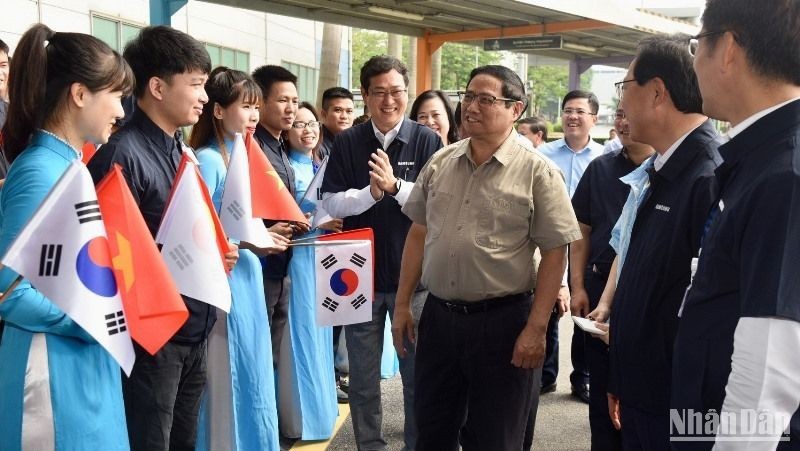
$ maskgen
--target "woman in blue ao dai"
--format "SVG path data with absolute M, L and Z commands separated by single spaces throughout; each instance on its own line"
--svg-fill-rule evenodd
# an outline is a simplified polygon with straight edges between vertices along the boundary
M 286 239 L 272 234 L 277 244 L 275 248 L 261 249 L 245 242 L 240 243 L 239 258 L 229 277 L 232 299 L 230 314 L 219 311 L 220 317 L 209 337 L 208 346 L 208 381 L 202 402 L 196 450 L 280 450 L 271 341 L 264 294 L 261 266 L 257 256 L 286 250 Z M 212 71 L 205 86 L 209 99 L 198 123 L 193 130 L 190 143 L 196 149 L 202 176 L 211 194 L 216 210 L 220 208 L 230 155 L 235 134 L 253 131 L 259 119 L 258 107 L 261 91 L 254 81 L 244 72 L 218 67 Z
M 4 254 L 62 174 L 73 161 L 82 157 L 79 150 L 85 142 L 100 144 L 107 142 L 114 123 L 124 115 L 120 99 L 132 90 L 134 77 L 129 67 L 118 53 L 93 36 L 76 33 L 57 33 L 38 23 L 27 31 L 20 40 L 9 78 L 10 106 L 4 133 L 5 156 L 11 165 L 0 196 L 0 255 Z M 77 450 L 91 449 L 128 450 L 129 446 L 121 386 L 121 370 L 109 354 L 83 329 L 25 279 L 0 304 L 0 363 L 0 449 Z M 18 275 L 9 268 L 0 270 L 0 290 L 5 291 Z M 75 271 L 67 265 L 62 265 L 62 271 Z
M 292 283 L 289 312 L 289 331 L 290 339 L 283 342 L 291 346 L 292 363 L 287 371 L 283 371 L 279 380 L 281 388 L 281 417 L 282 431 L 285 435 L 309 440 L 319 440 L 331 437 L 338 412 L 334 371 L 331 327 L 317 327 L 316 322 L 316 295 L 314 247 L 295 247 L 288 271 Z M 302 200 L 320 162 L 315 159 L 321 136 L 320 127 L 316 113 L 311 105 L 301 101 L 292 127 L 284 136 L 289 145 L 289 160 L 295 172 L 297 203 Z M 342 221 L 335 218 L 300 238 L 307 238 L 319 235 L 325 231 L 341 231 Z M 304 213 L 313 215 L 315 207 L 312 202 L 303 202 L 300 206 Z

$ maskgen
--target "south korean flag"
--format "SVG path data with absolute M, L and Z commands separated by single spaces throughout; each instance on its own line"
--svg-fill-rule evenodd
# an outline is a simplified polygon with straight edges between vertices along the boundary
M 372 317 L 373 287 L 373 257 L 370 240 L 359 240 L 333 241 L 318 241 L 315 247 L 317 310 L 317 326 L 335 326 L 361 323 L 370 321 Z

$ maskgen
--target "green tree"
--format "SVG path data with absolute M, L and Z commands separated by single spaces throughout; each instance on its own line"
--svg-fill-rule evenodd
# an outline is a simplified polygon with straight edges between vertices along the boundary
M 498 64 L 502 58 L 502 54 L 498 52 L 485 51 L 481 48 L 470 45 L 455 43 L 445 43 L 442 47 L 441 90 L 464 90 L 468 81 L 470 72 L 476 67 L 491 64 Z
M 352 33 L 352 46 L 351 85 L 355 90 L 361 86 L 360 81 L 360 70 L 364 63 L 373 56 L 387 53 L 388 49 L 388 36 L 386 32 L 382 32 L 364 29 L 353 28 Z
M 554 103 L 558 105 L 560 101 L 567 94 L 569 73 L 567 66 L 532 66 L 528 68 L 528 79 L 532 86 L 530 92 L 532 95 L 532 109 L 534 114 L 541 114 L 544 109 L 549 105 Z

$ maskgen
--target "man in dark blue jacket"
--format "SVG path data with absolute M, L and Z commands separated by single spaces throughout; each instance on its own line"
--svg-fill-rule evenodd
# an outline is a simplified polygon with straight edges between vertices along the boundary
M 359 450 L 388 450 L 387 445 L 381 431 L 380 363 L 386 314 L 393 315 L 403 249 L 411 221 L 401 210 L 410 193 L 419 172 L 434 152 L 442 147 L 442 141 L 435 132 L 406 118 L 408 71 L 402 62 L 390 56 L 375 56 L 363 65 L 360 76 L 362 94 L 372 117 L 369 121 L 346 130 L 336 136 L 322 185 L 324 209 L 333 216 L 344 219 L 344 230 L 371 227 L 375 235 L 375 299 L 372 306 L 372 321 L 344 327 L 350 367 L 350 385 L 349 394 L 355 437 Z M 400 370 L 403 382 L 405 422 L 405 449 L 415 450 L 417 430 L 413 412 L 414 347 L 408 343 L 409 354 L 400 360 Z M 414 297 L 419 311 L 426 294 L 421 291 Z
M 703 100 L 703 112 L 732 126 L 719 149 L 723 162 L 716 172 L 719 193 L 708 216 L 697 269 L 683 306 L 673 360 L 671 431 L 674 449 L 774 449 L 800 449 L 800 357 L 800 278 L 797 271 L 800 252 L 800 51 L 800 2 L 785 0 L 708 0 L 703 17 L 703 30 L 689 44 Z M 696 418 L 703 418 L 699 429 Z
M 702 102 L 686 44 L 688 36 L 647 38 L 641 42 L 624 80 L 618 84 L 632 140 L 651 145 L 658 155 L 644 163 L 648 165 L 642 191 L 629 198 L 616 227 L 629 237 L 629 244 L 618 249 L 609 284 L 618 279 L 611 307 L 610 338 L 609 409 L 614 425 L 622 430 L 623 449 L 668 450 L 669 446 L 668 426 L 672 348 L 677 328 L 678 310 L 690 277 L 690 265 L 699 248 L 702 226 L 713 198 L 711 182 L 718 159 L 716 133 L 709 120 L 701 114 Z M 600 302 L 605 304 L 609 299 L 606 292 Z

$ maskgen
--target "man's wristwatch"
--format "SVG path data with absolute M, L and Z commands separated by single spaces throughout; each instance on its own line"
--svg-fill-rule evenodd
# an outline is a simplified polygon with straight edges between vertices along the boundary
M 392 196 L 396 196 L 399 192 L 402 184 L 402 179 L 398 178 L 397 177 L 395 184 L 395 190 L 396 190 L 394 194 L 392 194 Z

